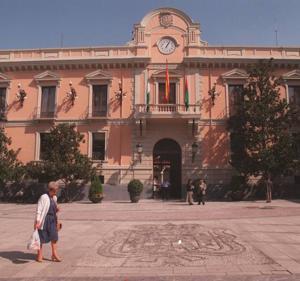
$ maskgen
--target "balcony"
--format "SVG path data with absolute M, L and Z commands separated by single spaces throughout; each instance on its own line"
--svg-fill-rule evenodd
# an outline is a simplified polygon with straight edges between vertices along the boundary
M 107 118 L 107 110 L 97 110 L 93 109 L 92 112 L 88 113 L 88 119 L 103 119 Z
M 8 121 L 7 120 L 7 107 L 5 106 L 3 107 L 1 107 L 0 110 L 0 122 Z
M 135 107 L 135 118 L 190 118 L 200 118 L 200 105 L 192 104 L 189 105 L 188 110 L 184 104 L 148 104 L 150 105 L 142 104 L 136 104 Z
M 52 110 L 45 111 L 41 111 L 41 109 L 42 108 L 38 107 L 35 109 L 34 118 L 35 120 L 44 121 L 51 121 L 56 119 L 57 117 L 57 113 L 56 109 Z

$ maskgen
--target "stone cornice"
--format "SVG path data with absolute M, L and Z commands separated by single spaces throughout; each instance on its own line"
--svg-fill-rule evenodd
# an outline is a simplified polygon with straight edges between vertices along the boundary
M 38 71 L 53 70 L 51 71 L 59 70 L 82 69 L 107 69 L 118 68 L 116 69 L 125 68 L 145 68 L 150 62 L 150 58 L 146 57 L 133 57 L 131 58 L 120 58 L 102 59 L 98 58 L 92 59 L 75 59 L 61 60 L 29 61 L 13 61 L 0 62 L 0 72 L 15 71 Z
M 10 119 L 4 122 L 0 122 L 3 123 L 4 127 L 11 127 L 36 126 L 37 123 L 40 123 L 52 125 L 54 123 L 74 123 L 77 125 L 87 125 L 96 122 L 99 124 L 106 125 L 129 125 L 133 124 L 134 120 L 133 118 L 122 118 L 124 119 L 116 118 L 102 118 L 94 119 L 92 120 L 87 118 L 85 119 L 73 119 L 67 118 L 69 119 L 56 118 L 58 119 L 48 120 L 42 120 L 32 119 L 28 120 L 22 119 L 16 120 Z
M 186 67 L 197 68 L 243 68 L 248 67 L 259 62 L 259 61 L 266 60 L 264 61 L 271 59 L 271 57 L 252 57 L 254 58 L 241 57 L 237 58 L 229 57 L 189 57 L 184 58 L 184 63 Z M 288 69 L 295 69 L 300 68 L 300 57 L 298 58 L 273 58 L 273 64 L 275 68 Z

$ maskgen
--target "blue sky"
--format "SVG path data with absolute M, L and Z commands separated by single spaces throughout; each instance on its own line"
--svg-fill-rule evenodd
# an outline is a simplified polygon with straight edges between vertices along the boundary
M 209 45 L 262 45 L 271 46 L 276 44 L 275 35 L 275 30 L 278 29 L 278 46 L 300 46 L 300 0 L 148 0 L 52 0 L 0 0 L 0 49 L 7 49 L 60 47 L 63 40 L 63 47 L 94 46 L 123 45 L 130 40 L 133 24 L 139 22 L 148 11 L 161 7 L 173 7 L 184 11 L 195 21 L 200 22 L 202 30 L 202 40 L 208 41 Z

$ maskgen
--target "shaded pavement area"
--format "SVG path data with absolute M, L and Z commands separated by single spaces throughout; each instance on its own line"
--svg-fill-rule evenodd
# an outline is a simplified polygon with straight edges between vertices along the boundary
M 63 224 L 63 228 L 59 235 L 59 252 L 63 259 L 61 263 L 50 262 L 50 246 L 45 244 L 44 259 L 43 263 L 36 263 L 34 253 L 26 250 L 27 241 L 32 233 L 35 205 L 0 204 L 0 280 L 38 280 L 45 281 L 56 280 L 60 281 L 67 280 L 139 281 L 144 280 L 190 280 L 243 281 L 300 280 L 300 203 L 281 200 L 276 200 L 269 204 L 261 201 L 251 202 L 209 202 L 204 206 L 189 206 L 186 202 L 143 200 L 136 204 L 132 204 L 125 201 L 104 202 L 100 204 L 92 204 L 88 202 L 61 204 L 61 211 L 59 217 Z

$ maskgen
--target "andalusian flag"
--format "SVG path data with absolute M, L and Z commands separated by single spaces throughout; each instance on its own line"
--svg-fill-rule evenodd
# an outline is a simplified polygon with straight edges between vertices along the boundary
M 146 111 L 149 112 L 150 106 L 150 84 L 148 79 L 147 83 L 146 94 Z
M 186 112 L 189 108 L 189 98 L 188 83 L 186 76 L 185 79 L 185 91 L 184 102 L 186 110 Z
M 168 65 L 166 60 L 166 74 L 165 89 L 165 102 L 168 103 L 169 103 L 170 97 L 170 83 L 169 78 Z

